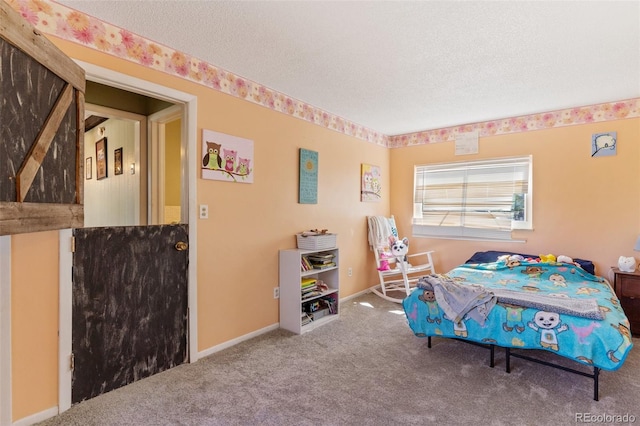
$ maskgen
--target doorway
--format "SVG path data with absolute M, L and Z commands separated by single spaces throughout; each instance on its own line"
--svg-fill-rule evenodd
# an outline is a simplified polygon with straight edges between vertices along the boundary
M 88 80 L 177 104 L 182 110 L 180 130 L 183 142 L 181 149 L 181 173 L 184 178 L 181 196 L 182 202 L 180 216 L 190 225 L 185 229 L 188 234 L 188 241 L 191 247 L 196 247 L 196 208 L 195 204 L 196 174 L 194 166 L 196 162 L 196 97 L 192 95 L 170 89 L 90 64 L 79 62 L 86 72 Z M 60 413 L 70 407 L 72 402 L 71 396 L 72 392 L 73 370 L 70 366 L 69 357 L 73 358 L 72 326 L 73 321 L 71 313 L 74 297 L 72 288 L 61 279 L 60 300 L 60 356 L 59 375 L 60 379 L 59 406 Z M 187 326 L 188 332 L 188 362 L 197 361 L 196 286 L 196 250 L 186 250 L 186 274 L 188 278 L 187 300 L 188 304 Z M 73 256 L 61 254 L 61 271 L 69 264 L 73 262 Z M 117 148 L 113 146 L 107 149 Z M 172 247 L 176 246 L 174 241 Z
M 84 228 L 105 226 L 132 226 L 148 224 L 148 187 L 146 174 L 147 170 L 147 116 L 136 113 L 94 104 L 85 103 L 85 128 L 84 141 L 85 163 L 84 198 Z M 99 159 L 98 147 L 104 148 L 104 158 Z

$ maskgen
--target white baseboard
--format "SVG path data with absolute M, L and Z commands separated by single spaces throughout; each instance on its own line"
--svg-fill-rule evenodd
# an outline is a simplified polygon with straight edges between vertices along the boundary
M 376 286 L 369 288 L 345 297 L 340 299 L 340 303 L 342 303 L 358 297 L 371 292 L 372 291 L 371 289 L 375 287 Z
M 198 352 L 198 360 L 204 357 L 211 355 L 215 353 L 233 346 L 237 344 L 250 339 L 271 331 L 275 330 L 279 328 L 279 323 L 271 325 L 239 337 L 228 341 L 210 348 L 203 351 Z
M 242 342 L 279 328 L 279 322 L 247 334 L 223 343 L 202 351 L 198 352 L 198 360 L 202 358 L 233 346 Z M 366 289 L 359 292 L 341 299 L 340 298 L 340 303 L 344 302 L 362 295 L 371 292 L 371 289 Z
M 12 423 L 12 426 L 29 426 L 43 421 L 58 415 L 58 407 L 56 406 L 32 415 L 28 416 L 17 421 Z

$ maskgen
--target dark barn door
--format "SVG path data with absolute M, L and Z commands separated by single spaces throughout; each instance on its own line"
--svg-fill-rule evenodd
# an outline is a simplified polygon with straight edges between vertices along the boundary
M 72 348 L 75 365 L 72 380 L 72 403 L 77 403 L 181 364 L 187 360 L 187 317 L 188 295 L 187 278 L 188 274 L 187 225 L 158 225 L 154 226 L 93 228 L 74 229 L 75 251 L 73 259 Z

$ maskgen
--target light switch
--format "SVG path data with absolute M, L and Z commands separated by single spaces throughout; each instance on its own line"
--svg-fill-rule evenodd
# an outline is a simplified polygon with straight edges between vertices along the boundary
M 201 204 L 199 210 L 199 215 L 200 219 L 208 219 L 208 205 Z

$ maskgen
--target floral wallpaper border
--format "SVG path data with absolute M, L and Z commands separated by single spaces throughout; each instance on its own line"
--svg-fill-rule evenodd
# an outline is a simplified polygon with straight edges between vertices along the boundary
M 80 44 L 129 61 L 185 79 L 271 109 L 377 145 L 394 148 L 455 140 L 457 133 L 477 130 L 481 137 L 627 118 L 640 117 L 640 98 L 617 102 L 607 103 L 543 113 L 423 131 L 404 135 L 388 136 L 315 107 L 176 50 L 152 41 L 50 0 L 4 0 L 41 32 Z
M 478 131 L 479 137 L 483 137 L 513 133 L 540 130 L 582 124 L 608 121 L 622 119 L 640 117 L 640 98 L 630 99 L 630 100 L 579 107 L 548 112 L 462 125 L 395 136 L 389 136 L 387 146 L 393 148 L 449 141 L 454 141 L 457 134 Z

